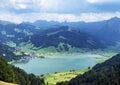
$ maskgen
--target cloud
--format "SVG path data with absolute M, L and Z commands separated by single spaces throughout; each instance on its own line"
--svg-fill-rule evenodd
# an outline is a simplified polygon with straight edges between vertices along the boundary
M 42 10 L 53 10 L 51 9 L 56 10 L 56 8 L 58 8 L 60 6 L 61 2 L 61 0 L 39 0 L 39 5 Z
M 24 1 L 22 0 L 21 1 L 15 0 L 9 0 L 11 1 L 8 0 L 8 7 L 12 9 L 26 9 L 27 8 L 27 4 L 25 0 Z
M 14 13 L 24 13 L 28 12 L 26 13 L 31 12 L 31 13 L 34 12 L 41 12 L 56 13 L 81 13 L 79 12 L 86 10 L 87 12 L 86 8 L 86 4 L 87 5 L 84 0 L 1 0 L 0 5 L 0 10 L 2 10 Z
M 17 22 L 28 21 L 34 21 L 38 19 L 46 20 L 51 21 L 49 20 L 62 21 L 83 21 L 87 22 L 96 21 L 104 20 L 115 16 L 120 16 L 117 14 L 120 14 L 120 6 L 118 2 L 120 2 L 120 0 L 0 0 L 0 19 L 4 20 Z
M 100 0 L 87 0 L 87 2 L 92 3 L 97 3 L 102 1 Z
M 27 13 L 30 12 L 28 13 L 39 12 L 58 12 L 62 6 L 61 5 L 65 2 L 62 0 L 1 0 L 0 3 L 0 10 L 1 10 L 14 13 Z
M 107 20 L 114 17 L 119 17 L 120 19 L 120 12 L 115 12 L 113 13 L 84 13 L 79 16 L 79 19 L 82 21 L 89 22 L 93 22 L 100 21 Z
M 0 10 L 4 12 L 5 11 L 13 13 L 19 13 L 17 14 L 22 13 L 45 13 L 43 12 L 50 13 L 57 13 L 66 14 L 64 13 L 69 14 L 78 14 L 86 12 L 111 12 L 109 11 L 114 12 L 120 10 L 120 5 L 118 4 L 117 4 L 120 0 L 0 0 Z M 115 2 L 111 4 L 109 2 Z M 98 4 L 98 3 L 103 3 L 99 5 Z M 104 10 L 103 8 L 104 6 Z M 111 9 L 112 7 L 112 11 Z
M 15 14 L 7 13 L 0 13 L 0 20 L 8 21 L 12 22 L 19 23 L 21 22 L 23 17 L 21 17 Z
M 35 4 L 33 4 L 33 1 L 35 0 L 0 0 L 0 10 L 3 12 L 7 12 L 16 13 L 20 13 L 33 12 Z
M 21 9 L 26 9 L 28 7 L 24 4 L 18 4 L 18 7 Z
M 116 2 L 120 2 L 120 0 L 86 0 L 87 2 L 92 3 L 107 3 Z
M 120 12 L 117 12 L 113 13 L 82 13 L 78 15 L 70 14 L 46 14 L 48 13 L 40 14 L 40 15 L 39 19 L 48 20 L 48 21 L 53 20 L 61 22 L 67 21 L 70 22 L 76 22 L 80 21 L 89 22 L 93 22 L 106 20 L 114 17 L 119 17 L 120 19 Z
M 70 14 L 65 14 L 51 13 L 30 13 L 26 14 L 28 13 L 22 14 L 18 14 L 4 13 L 6 14 L 2 13 L 1 12 L 0 19 L 3 20 L 9 21 L 13 22 L 20 23 L 24 21 L 28 21 L 33 22 L 39 19 L 42 20 L 52 21 L 51 20 L 62 22 L 66 21 L 71 22 L 76 22 L 80 21 L 89 22 L 93 22 L 105 20 L 109 19 L 113 17 L 119 17 L 120 19 L 120 12 L 116 12 L 114 13 L 82 13 L 78 15 Z

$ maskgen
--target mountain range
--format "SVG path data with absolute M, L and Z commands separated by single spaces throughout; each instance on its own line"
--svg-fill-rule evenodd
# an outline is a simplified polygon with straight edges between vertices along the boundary
M 44 79 L 39 77 L 32 74 L 28 74 L 24 71 L 20 69 L 10 65 L 3 59 L 4 57 L 7 61 L 18 60 L 24 55 L 30 53 L 34 54 L 34 52 L 36 52 L 40 51 L 40 54 L 42 49 L 47 49 L 47 51 L 50 51 L 54 49 L 55 52 L 64 52 L 62 51 L 68 52 L 72 49 L 77 49 L 91 51 L 97 50 L 108 51 L 112 51 L 119 52 L 120 50 L 120 18 L 115 17 L 113 18 L 108 20 L 97 22 L 88 22 L 90 23 L 82 22 L 61 22 L 49 21 L 51 22 L 39 20 L 32 23 L 28 22 L 25 22 L 18 24 L 6 21 L 0 21 L 0 56 L 3 57 L 3 58 L 0 58 L 0 68 L 2 69 L 0 72 L 0 80 L 4 81 L 9 82 L 17 83 L 21 85 L 43 85 L 44 83 Z M 89 71 L 83 74 L 84 75 L 79 75 L 76 77 L 67 82 L 58 82 L 57 85 L 119 85 L 120 83 L 120 54 L 118 54 L 100 64 L 95 65 L 93 68 L 89 68 Z M 25 50 L 21 49 L 24 48 Z
M 106 50 L 107 48 L 108 52 L 110 50 L 114 51 L 119 52 L 120 42 L 120 18 L 115 17 L 111 19 L 98 22 L 91 22 L 85 23 L 87 22 L 61 22 L 49 21 L 39 20 L 32 23 L 28 22 L 24 22 L 19 24 L 14 23 L 5 21 L 0 21 L 0 43 L 6 45 L 7 45 L 16 49 L 19 49 L 19 51 L 24 52 L 24 51 L 19 48 L 19 46 L 23 46 L 28 45 L 28 44 L 32 46 L 29 50 L 34 50 L 49 49 L 46 51 L 51 51 L 51 49 L 54 49 L 56 52 L 69 51 L 72 49 L 93 50 Z M 13 45 L 14 43 L 14 47 Z

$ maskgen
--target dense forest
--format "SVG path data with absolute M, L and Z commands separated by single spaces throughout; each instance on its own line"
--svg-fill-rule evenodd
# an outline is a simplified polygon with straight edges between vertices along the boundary
M 110 59 L 104 62 L 105 63 L 98 64 L 89 71 L 85 73 L 82 75 L 77 76 L 76 78 L 72 79 L 68 82 L 67 81 L 65 82 L 60 82 L 56 84 L 59 85 L 120 85 L 120 54 L 119 54 L 115 56 L 114 56 Z
M 7 63 L 7 61 L 0 57 L 0 80 L 2 81 L 16 83 L 20 85 L 44 85 L 44 78 L 38 77 L 40 76 L 36 76 L 33 74 L 28 74 L 23 70 L 19 68 L 12 66 Z

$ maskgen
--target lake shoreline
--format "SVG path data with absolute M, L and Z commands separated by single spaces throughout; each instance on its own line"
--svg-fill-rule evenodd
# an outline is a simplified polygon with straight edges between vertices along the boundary
M 18 63 L 28 61 L 32 59 L 37 57 L 38 58 L 51 58 L 55 57 L 56 58 L 60 58 L 55 56 L 62 56 L 69 55 L 67 56 L 76 54 L 79 55 L 100 55 L 99 57 L 97 56 L 98 57 L 94 56 L 93 57 L 97 59 L 98 59 L 102 58 L 101 59 L 103 58 L 100 56 L 104 56 L 104 57 L 107 58 L 109 56 L 105 56 L 104 55 L 104 52 L 103 54 L 101 53 L 95 54 L 97 53 L 89 53 L 91 52 L 83 53 L 79 53 L 76 52 L 72 53 L 64 53 L 60 54 L 60 53 L 55 54 L 57 53 L 53 54 L 52 52 L 52 55 L 48 55 L 44 56 L 45 55 L 41 56 L 25 56 L 18 60 L 13 60 L 7 63 L 13 64 L 12 63 L 16 62 L 20 62 Z M 110 55 L 110 54 L 106 52 L 105 54 Z M 117 54 L 117 53 L 116 52 L 116 54 Z
M 26 72 L 30 73 L 39 74 L 37 75 L 42 74 L 51 73 L 64 71 L 73 70 L 82 70 L 88 68 L 89 66 L 91 67 L 95 65 L 96 64 L 97 64 L 96 60 L 101 59 L 105 59 L 106 57 L 94 54 L 86 54 L 76 53 L 73 53 L 69 54 L 63 54 L 51 56 L 49 56 L 45 58 L 34 57 L 32 58 L 28 61 L 17 62 L 15 61 L 11 63 L 11 64 L 21 68 L 25 70 Z

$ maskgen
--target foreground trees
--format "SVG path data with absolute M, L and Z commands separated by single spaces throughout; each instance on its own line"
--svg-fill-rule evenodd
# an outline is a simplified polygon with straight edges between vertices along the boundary
M 0 80 L 8 82 L 15 82 L 14 76 L 15 78 L 14 72 L 11 65 L 7 64 L 7 61 L 0 57 Z
M 120 54 L 119 54 L 115 56 L 114 56 L 110 59 L 106 61 L 103 63 L 99 64 L 94 67 L 89 71 L 85 73 L 82 75 L 80 75 L 73 79 L 68 82 L 60 82 L 56 84 L 59 85 L 120 85 Z
M 7 63 L 7 61 L 0 57 L 0 80 L 7 82 L 11 82 L 16 83 L 20 85 L 44 85 L 45 83 L 44 82 L 44 78 L 38 77 L 40 76 L 36 76 L 33 74 L 28 74 L 23 70 L 19 68 L 12 66 Z

